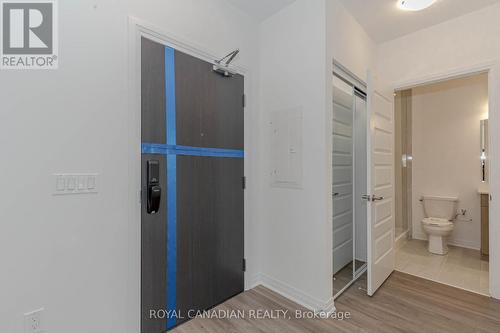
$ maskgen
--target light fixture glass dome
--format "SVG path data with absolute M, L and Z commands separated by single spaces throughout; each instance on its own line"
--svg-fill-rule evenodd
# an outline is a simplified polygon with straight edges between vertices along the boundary
M 434 4 L 437 0 L 398 0 L 398 6 L 401 10 L 410 11 L 419 11 L 427 8 Z

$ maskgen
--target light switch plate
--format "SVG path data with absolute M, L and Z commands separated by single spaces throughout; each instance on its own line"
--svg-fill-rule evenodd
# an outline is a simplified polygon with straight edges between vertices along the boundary
M 57 176 L 56 181 L 56 192 L 60 192 L 65 190 L 66 184 L 66 178 L 62 176 Z
M 62 173 L 60 174 L 53 174 L 55 182 L 55 189 L 53 193 L 55 195 L 64 195 L 87 194 L 98 193 L 98 180 L 99 174 L 95 173 L 84 173 L 78 174 L 74 173 Z
M 94 190 L 96 187 L 96 180 L 97 176 L 95 175 L 88 175 L 87 178 L 87 189 L 90 190 Z
M 78 182 L 77 187 L 78 191 L 86 190 L 87 188 L 87 184 L 86 186 L 87 180 L 87 176 L 78 176 Z
M 76 177 L 74 176 L 67 176 L 66 179 L 66 186 L 65 190 L 68 191 L 75 191 L 76 189 Z

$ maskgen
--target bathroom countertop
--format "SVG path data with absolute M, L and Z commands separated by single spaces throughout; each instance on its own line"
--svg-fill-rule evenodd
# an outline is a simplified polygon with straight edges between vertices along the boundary
M 478 194 L 482 195 L 483 194 L 488 194 L 490 193 L 489 184 L 485 184 L 481 185 L 478 189 Z

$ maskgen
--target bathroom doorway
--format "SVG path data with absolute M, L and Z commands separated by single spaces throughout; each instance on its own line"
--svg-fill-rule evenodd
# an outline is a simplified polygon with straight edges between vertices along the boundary
M 489 295 L 489 169 L 490 143 L 488 128 L 488 73 L 478 73 L 473 75 L 420 85 L 395 92 L 395 137 L 396 231 L 396 270 L 484 295 Z

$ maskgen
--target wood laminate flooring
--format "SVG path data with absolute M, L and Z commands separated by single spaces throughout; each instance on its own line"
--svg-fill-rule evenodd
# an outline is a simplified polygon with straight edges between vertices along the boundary
M 363 277 L 335 301 L 338 312 L 350 312 L 350 319 L 339 320 L 331 319 L 298 319 L 294 318 L 268 319 L 194 319 L 176 328 L 173 332 L 178 333 L 217 332 L 248 333 L 267 332 L 315 332 L 373 332 L 377 333 L 400 332 L 430 333 L 447 332 L 459 333 L 478 332 L 500 332 L 500 302 L 487 297 L 399 272 L 395 272 L 372 298 L 368 297 L 364 288 L 366 281 Z M 264 287 L 258 287 L 233 298 L 217 307 L 216 310 L 241 310 L 245 312 L 252 310 L 287 310 L 293 314 L 297 310 L 305 310 L 300 306 Z
M 354 268 L 352 262 L 344 267 L 336 273 L 333 277 L 333 295 L 335 296 L 347 285 L 354 279 L 354 270 L 355 268 L 357 273 L 365 263 L 356 259 Z

